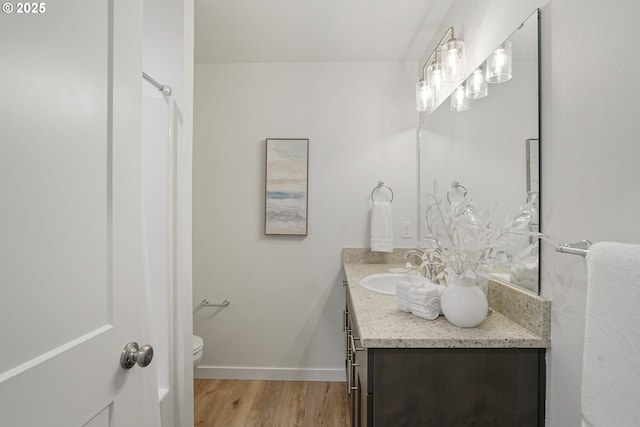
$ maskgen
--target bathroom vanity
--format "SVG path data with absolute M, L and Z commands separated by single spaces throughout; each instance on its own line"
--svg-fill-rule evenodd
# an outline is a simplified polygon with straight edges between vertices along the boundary
M 402 264 L 390 264 L 353 255 L 357 250 L 345 249 L 346 303 L 344 318 L 347 382 L 351 405 L 352 426 L 543 426 L 545 394 L 545 353 L 550 343 L 550 302 L 536 295 L 499 282 L 490 282 L 489 301 L 493 311 L 479 327 L 468 329 L 454 327 L 442 316 L 432 322 L 398 310 L 395 303 L 395 297 L 371 292 L 361 287 L 358 282 L 369 274 L 383 273 Z M 385 261 L 400 261 L 391 254 Z

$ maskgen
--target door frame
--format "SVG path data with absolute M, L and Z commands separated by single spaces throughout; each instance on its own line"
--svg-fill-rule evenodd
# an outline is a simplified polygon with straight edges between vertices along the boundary
M 174 360 L 174 394 L 178 410 L 176 416 L 182 426 L 194 426 L 193 361 L 193 339 L 192 252 L 192 207 L 193 135 L 194 53 L 194 0 L 184 0 L 183 43 L 183 96 L 181 137 L 177 146 L 176 173 L 177 186 L 175 199 L 176 209 L 175 222 L 176 226 L 175 239 L 175 284 L 176 288 L 174 338 L 176 342 Z
M 174 109 L 176 114 L 171 124 L 174 134 L 171 140 L 171 165 L 169 174 L 172 182 L 167 182 L 169 194 L 169 224 L 171 228 L 168 234 L 169 290 L 168 303 L 169 393 L 160 404 L 162 427 L 194 425 L 193 368 L 192 338 L 193 332 L 192 263 L 192 184 L 194 64 L 194 0 L 172 0 L 162 5 L 154 5 L 152 1 L 145 0 L 145 7 L 153 11 L 144 13 L 147 25 L 157 32 L 167 25 L 165 37 L 181 38 L 181 47 L 164 48 L 165 38 L 154 39 L 146 46 L 152 59 L 149 64 L 145 63 L 145 71 L 164 84 L 168 84 L 174 91 L 167 101 L 167 107 Z M 182 8 L 182 16 L 176 12 Z M 173 108 L 169 103 L 175 103 Z

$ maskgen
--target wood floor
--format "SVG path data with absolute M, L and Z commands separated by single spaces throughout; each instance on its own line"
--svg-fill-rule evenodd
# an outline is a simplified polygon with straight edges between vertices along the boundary
M 310 427 L 345 427 L 349 425 L 349 409 L 345 383 L 337 382 L 269 381 L 211 380 L 195 379 L 194 384 L 194 407 L 195 426 L 212 427 Z

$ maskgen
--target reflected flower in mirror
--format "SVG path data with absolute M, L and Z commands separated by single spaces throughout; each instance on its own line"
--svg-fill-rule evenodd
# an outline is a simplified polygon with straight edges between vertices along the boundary
M 537 264 L 537 250 L 538 238 L 543 236 L 530 224 L 537 220 L 526 213 L 536 211 L 535 200 L 531 199 L 516 212 L 499 224 L 494 221 L 490 209 L 478 214 L 478 205 L 467 191 L 453 202 L 445 196 L 438 194 L 437 184 L 434 180 L 433 193 L 427 196 L 424 213 L 427 236 L 421 248 L 428 254 L 432 263 L 440 267 L 439 279 L 447 275 L 452 275 L 476 278 L 480 276 L 485 277 L 496 266 L 523 266 L 533 269 Z

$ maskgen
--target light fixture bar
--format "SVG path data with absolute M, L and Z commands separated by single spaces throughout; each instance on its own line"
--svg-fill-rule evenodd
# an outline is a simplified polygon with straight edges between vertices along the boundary
M 464 42 L 455 38 L 455 31 L 453 26 L 450 25 L 422 67 L 421 77 L 416 85 L 416 107 L 417 111 L 424 112 L 434 107 L 440 94 L 441 85 L 445 83 L 455 83 L 462 82 L 464 78 L 465 58 Z
M 426 80 L 426 69 L 427 67 L 435 57 L 436 53 L 441 47 L 447 38 L 450 33 L 450 38 L 455 38 L 454 27 L 450 26 L 446 31 L 427 60 L 424 64 L 422 68 L 422 76 L 421 80 Z

